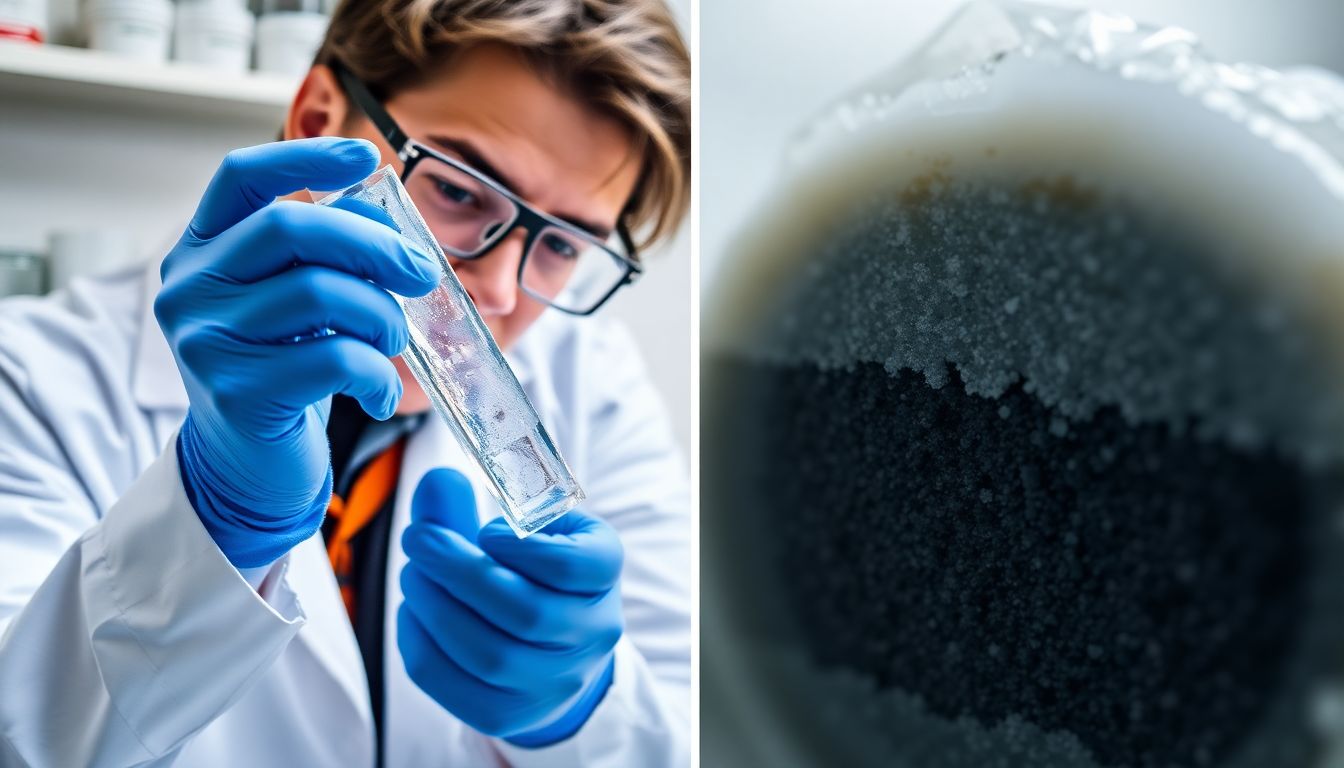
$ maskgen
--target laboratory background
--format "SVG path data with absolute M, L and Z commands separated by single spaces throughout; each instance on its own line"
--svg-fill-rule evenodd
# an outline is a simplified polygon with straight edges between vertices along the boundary
M 231 149 L 273 141 L 288 105 L 323 36 L 333 0 L 0 0 L 0 237 L 0 294 L 39 293 L 61 287 L 74 276 L 108 271 L 162 256 L 175 242 L 221 158 Z M 603 311 L 622 320 L 636 337 L 652 377 L 666 403 L 683 452 L 689 453 L 691 432 L 690 227 L 687 223 L 676 236 L 646 258 L 647 272 L 637 290 L 620 292 Z M 689 28 L 690 0 L 673 0 L 669 4 L 685 30 Z
M 1231 730 L 1251 743 L 1286 723 L 1333 743 L 1311 755 L 1245 757 L 1200 746 L 1158 755 L 1165 715 L 1207 736 L 1228 711 L 1268 700 L 1230 692 L 1206 708 L 1170 690 L 1149 695 L 1125 688 L 1105 692 L 1098 673 L 1132 637 L 1114 633 L 1031 668 L 1041 646 L 1080 628 L 1032 602 L 1039 594 L 1012 594 L 1014 573 L 993 560 L 1027 551 L 1008 529 L 975 529 L 982 508 L 1009 519 L 1019 511 L 993 488 L 991 461 L 968 470 L 968 504 L 942 509 L 961 488 L 943 470 L 990 443 L 981 437 L 1020 417 L 1022 401 L 992 402 L 982 423 L 967 416 L 956 429 L 939 419 L 955 412 L 942 368 L 955 360 L 933 352 L 922 376 L 898 369 L 903 356 L 923 355 L 929 326 L 961 338 L 983 360 L 1019 342 L 926 304 L 911 283 L 959 297 L 998 290 L 984 283 L 980 255 L 1010 241 L 999 228 L 901 272 L 900 260 L 937 236 L 910 233 L 903 205 L 923 211 L 941 225 L 954 215 L 926 205 L 958 177 L 938 160 L 905 191 L 869 208 L 842 209 L 850 180 L 862 177 L 862 190 L 881 188 L 881 169 L 904 170 L 894 157 L 911 151 L 870 136 L 915 136 L 937 149 L 937 120 L 965 119 L 959 98 L 990 114 L 1021 92 L 995 90 L 996 59 L 956 58 L 965 42 L 992 27 L 977 24 L 1007 6 L 1025 29 L 1032 5 L 1014 1 L 739 0 L 701 5 L 701 206 L 699 256 L 702 304 L 701 411 L 701 709 L 703 766 L 858 766 L 1338 766 L 1344 707 L 1333 676 L 1315 678 L 1303 710 L 1277 710 Z M 1344 122 L 1344 4 L 1334 0 L 1055 0 L 1033 20 L 1034 40 L 1066 38 L 1083 64 L 1115 56 L 1114 73 L 1182 66 L 1185 33 L 1171 31 L 1140 39 L 1137 23 L 1190 30 L 1235 89 L 1257 90 L 1258 65 L 1295 73 L 1313 94 L 1298 104 L 1286 98 L 1273 109 L 1319 127 L 1337 168 Z M 1042 634 L 1018 646 L 958 631 L 981 622 Z M 1065 526 L 1035 567 L 1074 567 L 1065 550 L 1079 541 Z M 1022 138 L 965 129 L 979 141 L 974 162 L 997 163 L 994 143 Z M 1028 299 L 1001 296 L 991 309 L 1010 330 Z M 1201 669 L 1192 688 L 1206 694 L 1229 682 L 1225 671 Z M 1340 563 L 1338 535 L 1317 536 L 1323 570 Z M 1133 122 L 1180 134 L 1184 124 L 1155 110 Z M 1275 597 L 1259 605 L 1261 627 L 1298 605 Z M 1257 254 L 1271 284 L 1290 246 Z M 1104 728 L 1051 731 L 1066 720 L 1121 723 L 1106 741 Z M 1228 629 L 1188 611 L 1182 620 L 1194 635 Z M 1073 422 L 1045 421 L 1045 440 L 1074 439 Z M 1058 666 L 1077 675 L 1028 706 L 1029 690 L 1050 689 Z M 1088 200 L 1065 182 L 1037 202 Z M 918 411 L 913 392 L 936 391 L 944 410 Z M 1186 562 L 1176 576 L 1229 584 Z M 903 463 L 912 444 L 931 445 L 917 469 Z M 1148 338 L 1167 338 L 1149 314 L 1135 320 Z M 1007 487 L 1019 483 L 1016 453 L 1006 449 Z M 1058 705 L 1065 714 L 1045 726 L 1030 716 Z M 1049 337 L 1058 347 L 1028 342 L 1043 357 L 1076 341 Z M 1339 635 L 1324 634 L 1324 656 L 1339 659 Z M 1249 570 L 1254 544 L 1225 561 Z M 1053 104 L 1107 99 L 1079 90 Z M 1337 616 L 1338 593 L 1313 605 Z M 1256 656 L 1259 670 L 1279 669 L 1267 651 Z M 1194 102 L 1202 86 L 1192 77 L 1183 96 Z M 1322 284 L 1328 302 L 1339 306 L 1339 288 Z M 940 521 L 937 535 L 918 529 L 929 517 Z M 1140 562 L 1109 586 L 1152 566 Z M 1085 9 L 1101 12 L 1087 35 Z M 1224 541 L 1230 525 L 1202 541 Z M 1076 466 L 1063 458 L 1048 474 Z M 1247 160 L 1229 152 L 1228 169 Z

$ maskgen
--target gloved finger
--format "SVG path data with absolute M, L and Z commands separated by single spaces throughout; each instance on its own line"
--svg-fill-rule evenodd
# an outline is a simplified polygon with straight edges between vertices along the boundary
M 218 321 L 236 336 L 263 343 L 279 343 L 313 335 L 327 329 L 362 340 L 386 356 L 394 356 L 404 350 L 409 334 L 404 313 L 391 294 L 369 282 L 340 271 L 318 266 L 300 266 L 254 284 L 238 287 L 238 295 L 228 297 L 218 311 Z
M 258 359 L 248 373 L 252 380 L 252 391 L 293 413 L 334 394 L 344 394 L 356 399 L 371 417 L 382 420 L 392 415 L 403 391 L 400 378 L 390 359 L 366 343 L 347 336 L 334 335 L 281 345 L 249 345 L 248 352 Z
M 474 542 L 480 527 L 476 501 L 471 483 L 461 472 L 448 468 L 435 468 L 426 473 L 417 486 L 412 498 L 411 511 L 411 521 L 436 525 L 458 533 L 468 542 Z
M 249 217 L 246 221 L 222 234 L 212 245 L 218 245 L 221 256 L 209 269 L 232 282 L 252 283 L 288 270 L 297 263 L 329 267 L 369 280 L 390 291 L 406 296 L 422 296 L 438 286 L 441 269 L 436 257 L 381 223 L 348 211 L 287 200 L 274 203 Z
M 368 141 L 335 137 L 320 137 L 308 139 L 278 142 L 235 150 L 226 155 L 208 186 L 188 227 L 188 234 L 202 240 L 216 236 L 272 202 L 276 197 L 307 188 L 320 189 L 340 189 L 363 179 L 375 171 L 380 157 L 376 147 Z
M 559 591 L 580 594 L 598 594 L 613 588 L 620 578 L 623 561 L 623 550 L 618 533 L 602 519 L 572 511 L 525 539 L 519 539 L 502 518 L 495 519 L 482 528 L 478 537 L 478 545 L 495 560 L 526 576 L 533 581 Z
M 437 646 L 420 619 L 403 604 L 397 615 L 398 647 L 409 677 L 428 695 L 448 711 L 474 729 L 488 736 L 501 737 L 530 730 L 541 722 L 556 706 L 555 702 L 529 695 L 523 692 L 498 688 L 476 678 L 463 669 Z
M 534 583 L 521 574 L 499 564 L 458 533 L 437 525 L 416 521 L 403 532 L 402 545 L 409 558 L 426 574 L 456 598 L 486 620 L 511 635 L 535 643 L 551 642 L 577 645 L 583 641 L 587 628 L 572 618 L 582 615 L 582 607 L 592 599 L 552 591 Z
M 438 647 L 464 669 L 475 677 L 496 686 L 507 688 L 526 688 L 545 685 L 545 681 L 570 673 L 583 660 L 574 656 L 569 646 L 539 646 L 507 634 L 454 598 L 411 562 L 402 570 L 400 581 L 406 607 L 417 616 Z

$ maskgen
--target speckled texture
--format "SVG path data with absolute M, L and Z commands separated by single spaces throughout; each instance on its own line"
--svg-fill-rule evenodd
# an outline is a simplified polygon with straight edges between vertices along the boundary
M 823 371 L 811 366 L 738 372 L 739 381 L 762 376 L 760 413 L 774 462 L 791 470 L 776 474 L 761 507 L 781 511 L 774 546 L 780 573 L 809 647 L 821 666 L 847 666 L 886 686 L 920 696 L 930 711 L 949 719 L 967 715 L 990 727 L 1012 717 L 1044 730 L 1072 733 L 1106 765 L 1218 765 L 1274 696 L 1305 605 L 1304 510 L 1312 481 L 1297 468 L 1268 456 L 1239 454 L 1219 444 L 1171 436 L 1161 427 L 1132 428 L 1111 409 L 1060 434 L 1058 418 L 1016 386 L 992 400 L 966 394 L 955 369 L 939 390 L 911 372 L 891 376 L 878 364 L 864 364 L 847 371 Z
M 1321 357 L 1314 328 L 1277 287 L 1258 283 L 1231 258 L 1132 202 L 1050 179 L 1003 186 L 934 176 L 925 185 L 861 205 L 784 283 L 767 287 L 778 300 L 755 343 L 709 359 L 712 407 L 705 434 L 706 515 L 732 515 L 731 528 L 755 534 L 753 551 L 726 566 L 754 590 L 747 621 L 788 660 L 763 672 L 811 722 L 827 722 L 846 735 L 828 743 L 871 747 L 866 765 L 963 766 L 996 752 L 1002 765 L 1117 766 L 1304 765 L 1319 742 L 1306 714 L 1315 691 L 1337 687 L 1341 644 L 1339 579 L 1342 389 Z M 929 737 L 902 742 L 887 735 L 916 732 Z M 797 645 L 776 618 L 797 628 Z
M 1033 180 L 1014 187 L 934 176 L 921 187 L 866 202 L 800 267 L 796 290 L 781 294 L 770 333 L 744 355 L 780 362 L 811 362 L 828 369 L 875 361 L 891 371 L 919 370 L 935 388 L 946 382 L 946 362 L 956 364 L 970 393 L 994 398 L 1017 382 L 1065 421 L 1085 420 L 1103 406 L 1114 406 L 1130 424 L 1160 422 L 1178 430 L 1197 427 L 1200 436 L 1250 448 L 1268 445 L 1318 464 L 1344 459 L 1344 399 L 1313 359 L 1319 348 L 1286 289 L 1272 293 L 1257 275 L 1238 266 L 1245 257 L 1206 246 L 1134 202 L 1076 186 L 1068 179 Z

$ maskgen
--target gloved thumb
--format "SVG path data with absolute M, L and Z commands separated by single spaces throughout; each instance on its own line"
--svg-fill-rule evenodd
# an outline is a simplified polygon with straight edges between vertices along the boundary
M 474 492 L 470 481 L 460 472 L 447 468 L 437 468 L 428 472 L 421 480 L 412 498 L 411 515 L 412 523 L 424 523 L 445 527 L 458 533 L 472 543 L 476 543 L 480 526 Z

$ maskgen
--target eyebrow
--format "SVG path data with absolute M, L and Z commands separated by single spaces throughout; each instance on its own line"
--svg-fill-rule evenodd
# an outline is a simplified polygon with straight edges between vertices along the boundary
M 470 141 L 439 135 L 428 135 L 425 140 L 459 156 L 463 162 L 494 180 L 511 192 L 521 198 L 519 187 L 490 162 Z M 562 220 L 604 240 L 612 234 L 612 227 L 597 222 L 570 215 L 550 213 L 554 218 Z

